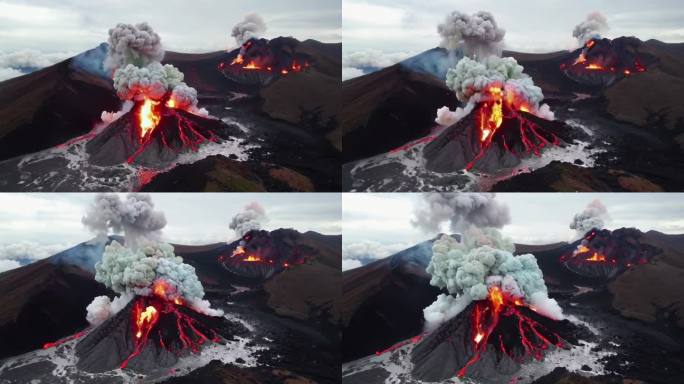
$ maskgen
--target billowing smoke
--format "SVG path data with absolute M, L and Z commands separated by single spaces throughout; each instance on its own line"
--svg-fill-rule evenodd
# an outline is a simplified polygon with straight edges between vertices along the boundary
M 236 214 L 232 219 L 229 225 L 230 229 L 234 230 L 236 235 L 241 238 L 248 232 L 254 230 L 260 230 L 263 222 L 267 221 L 266 213 L 263 207 L 257 202 L 251 202 L 244 207 L 242 211 Z
M 164 52 L 159 35 L 146 23 L 135 24 L 120 24 L 109 30 L 109 44 L 106 57 L 104 61 L 104 69 L 112 73 L 113 84 L 119 98 L 125 101 L 129 100 L 140 101 L 145 99 L 160 100 L 170 97 L 172 107 L 182 109 L 201 116 L 208 116 L 208 112 L 202 108 L 198 108 L 197 91 L 184 83 L 184 74 L 175 67 L 169 64 L 161 64 Z M 110 113 L 103 118 L 116 117 L 116 113 Z
M 484 58 L 490 55 L 494 55 L 501 56 L 502 44 L 505 34 L 505 30 L 499 28 L 492 14 L 488 12 L 482 11 L 469 15 L 456 11 L 446 16 L 444 23 L 438 25 L 438 32 L 442 39 L 440 45 L 448 50 L 462 49 L 465 55 L 471 57 Z
M 575 230 L 578 237 L 581 237 L 593 229 L 602 230 L 605 226 L 605 222 L 609 219 L 607 209 L 603 203 L 599 199 L 595 199 L 588 204 L 587 206 L 582 212 L 575 214 L 569 226 L 570 228 Z
M 166 226 L 166 219 L 163 213 L 154 209 L 154 204 L 150 196 L 146 194 L 130 193 L 123 201 L 117 194 L 98 194 L 93 202 L 88 208 L 82 222 L 88 229 L 96 234 L 98 241 L 106 241 L 108 234 L 113 233 L 118 234 L 123 233 L 127 247 L 134 249 L 147 244 L 157 242 L 161 234 L 161 230 Z
M 221 316 L 223 311 L 212 309 L 208 301 L 204 300 L 204 290 L 192 266 L 184 263 L 182 258 L 175 255 L 173 245 L 157 241 L 161 230 L 167 224 L 162 212 L 156 211 L 149 195 L 129 194 L 126 200 L 121 200 L 118 195 L 108 194 L 101 194 L 96 196 L 94 203 L 89 207 L 83 220 L 84 224 L 100 236 L 105 236 L 110 231 L 124 233 L 125 246 L 115 240 L 105 247 L 101 260 L 95 264 L 95 279 L 120 295 L 112 300 L 105 296 L 96 297 L 87 308 L 87 320 L 93 325 L 99 324 L 119 311 L 136 295 L 150 296 L 154 294 L 170 301 L 178 299 L 195 310 L 211 316 Z M 163 289 L 154 289 L 160 285 Z
M 243 21 L 236 24 L 232 29 L 231 36 L 235 38 L 237 44 L 240 46 L 249 40 L 255 38 L 260 38 L 268 28 L 262 17 L 255 13 L 252 13 L 245 16 Z
M 471 112 L 479 102 L 492 101 L 492 95 L 486 91 L 493 87 L 497 87 L 502 89 L 511 107 L 518 111 L 522 107 L 542 118 L 553 120 L 555 116 L 547 104 L 540 104 L 544 98 L 541 88 L 535 85 L 531 77 L 523 72 L 524 68 L 512 57 L 501 58 L 496 56 L 490 56 L 480 61 L 476 61 L 467 57 L 462 58 L 454 68 L 450 68 L 447 72 L 446 79 L 447 86 L 455 92 L 459 101 L 466 103 L 464 107 L 451 112 L 446 106 L 439 109 L 435 121 L 439 124 L 445 126 L 452 125 Z
M 109 44 L 107 57 L 105 58 L 104 65 L 105 70 L 114 71 L 129 64 L 139 67 L 144 67 L 154 62 L 160 62 L 163 58 L 165 53 L 161 43 L 161 37 L 145 22 L 134 25 L 119 23 L 117 26 L 109 30 Z
M 424 201 L 416 209 L 412 221 L 413 225 L 428 233 L 438 233 L 443 222 L 449 222 L 451 232 L 461 232 L 470 226 L 481 227 L 492 227 L 501 228 L 511 221 L 508 206 L 496 200 L 496 195 L 487 193 L 426 193 L 421 195 Z
M 472 112 L 478 102 L 493 101 L 493 95 L 486 91 L 493 87 L 503 89 L 504 99 L 514 110 L 523 109 L 544 119 L 553 120 L 555 115 L 547 104 L 541 104 L 544 98 L 541 88 L 535 85 L 531 77 L 523 72 L 524 68 L 512 57 L 500 58 L 505 31 L 499 27 L 490 13 L 481 11 L 471 16 L 455 11 L 448 15 L 446 22 L 437 26 L 442 39 L 441 46 L 451 50 L 461 47 L 465 55 L 453 68 L 449 68 L 446 74 L 446 85 L 456 93 L 458 100 L 466 104 L 453 111 L 446 107 L 438 108 L 435 122 L 442 126 L 453 125 Z
M 601 37 L 601 34 L 609 29 L 607 20 L 600 12 L 593 12 L 588 15 L 586 19 L 576 26 L 573 31 L 573 35 L 578 41 L 580 45 L 585 45 L 587 41 Z
M 547 317 L 559 320 L 563 318 L 562 310 L 555 300 L 549 298 L 542 272 L 537 264 L 536 258 L 532 254 L 514 255 L 514 246 L 511 240 L 502 236 L 500 232 L 493 228 L 478 228 L 472 227 L 465 232 L 463 244 L 449 236 L 443 235 L 433 243 L 433 255 L 426 271 L 432 275 L 430 284 L 445 290 L 449 293 L 440 295 L 434 303 L 424 309 L 425 327 L 428 332 L 457 315 L 473 301 L 487 299 L 490 288 L 497 287 L 506 294 L 514 298 L 523 300 L 530 308 Z

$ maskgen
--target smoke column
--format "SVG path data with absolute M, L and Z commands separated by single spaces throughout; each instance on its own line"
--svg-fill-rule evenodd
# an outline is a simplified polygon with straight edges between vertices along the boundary
M 607 209 L 603 203 L 599 199 L 595 199 L 588 204 L 587 206 L 582 212 L 575 214 L 569 226 L 570 228 L 575 230 L 577 234 L 577 237 L 581 237 L 591 230 L 596 229 L 600 230 L 605 227 L 605 223 L 609 218 Z
M 497 195 L 486 193 L 426 193 L 421 195 L 424 201 L 416 209 L 411 223 L 415 226 L 428 233 L 438 232 L 443 222 L 449 222 L 451 231 L 456 232 L 461 232 L 470 226 L 481 227 L 493 227 L 500 228 L 511 222 L 509 208 L 495 199 Z
M 231 36 L 235 38 L 236 42 L 239 46 L 243 45 L 247 41 L 254 38 L 260 38 L 266 30 L 267 27 L 262 17 L 255 13 L 252 13 L 245 16 L 244 20 L 236 24 L 232 29 Z
M 266 211 L 258 202 L 253 202 L 246 205 L 241 212 L 237 213 L 232 219 L 229 225 L 229 228 L 235 231 L 236 235 L 241 238 L 248 232 L 252 230 L 257 230 L 261 229 L 261 223 L 267 221 Z
M 483 58 L 492 55 L 501 56 L 502 44 L 505 34 L 505 30 L 499 28 L 492 14 L 488 12 L 482 11 L 469 15 L 456 11 L 448 14 L 445 21 L 437 27 L 438 32 L 442 39 L 440 45 L 450 51 L 461 48 L 466 56 Z
M 586 19 L 576 26 L 573 31 L 573 35 L 581 46 L 586 44 L 587 41 L 591 39 L 600 38 L 602 33 L 608 30 L 609 28 L 606 18 L 599 12 L 593 12 L 588 15 Z
M 453 125 L 472 112 L 476 105 L 481 102 L 492 101 L 485 91 L 492 87 L 502 88 L 508 100 L 514 101 L 512 107 L 517 110 L 523 105 L 530 112 L 544 119 L 553 120 L 555 116 L 547 104 L 541 104 L 544 98 L 541 88 L 535 85 L 533 79 L 523 72 L 524 68 L 512 57 L 501 58 L 503 39 L 506 32 L 498 26 L 492 14 L 482 11 L 471 16 L 455 11 L 447 16 L 446 21 L 438 26 L 438 31 L 442 37 L 441 46 L 451 50 L 462 47 L 465 55 L 454 68 L 449 68 L 446 75 L 446 85 L 455 92 L 459 101 L 466 104 L 462 107 L 458 107 L 454 112 L 445 106 L 438 109 L 435 122 L 443 127 Z
M 471 302 L 486 299 L 490 288 L 497 287 L 512 297 L 524 299 L 527 304 L 537 312 L 550 318 L 558 320 L 563 319 L 562 310 L 555 300 L 549 298 L 542 273 L 533 254 L 513 255 L 515 249 L 511 240 L 503 237 L 498 230 L 491 228 L 478 228 L 472 227 L 464 234 L 464 242 L 460 243 L 450 236 L 444 235 L 433 243 L 433 255 L 426 271 L 432 276 L 430 284 L 439 288 L 446 290 L 449 294 L 441 294 L 434 303 L 424 309 L 425 327 L 428 332 L 435 330 L 438 326 L 457 315 L 467 307 Z
M 193 267 L 184 263 L 182 258 L 175 255 L 173 246 L 159 241 L 161 230 L 167 224 L 163 212 L 154 210 L 154 205 L 149 195 L 141 194 L 129 194 L 124 201 L 114 194 L 98 194 L 82 220 L 86 227 L 97 233 L 99 240 L 104 240 L 109 231 L 124 234 L 125 246 L 115 240 L 106 246 L 101 260 L 95 264 L 95 279 L 120 295 L 112 300 L 105 296 L 96 297 L 87 308 L 87 319 L 92 325 L 97 325 L 120 311 L 136 295 L 150 296 L 155 283 L 162 281 L 171 288 L 165 290 L 166 300 L 181 298 L 193 309 L 211 316 L 221 316 L 223 311 L 212 309 L 209 302 L 203 299 L 204 291 Z
M 96 234 L 98 241 L 106 241 L 109 233 L 119 234 L 123 233 L 128 248 L 135 248 L 158 240 L 161 234 L 161 230 L 166 226 L 166 219 L 163 213 L 154 209 L 154 205 L 150 196 L 146 194 L 130 193 L 123 201 L 117 194 L 98 194 L 93 202 L 88 208 L 82 222 L 88 229 Z
M 204 117 L 208 116 L 208 111 L 203 108 L 198 108 L 197 91 L 184 82 L 184 74 L 175 67 L 169 64 L 161 64 L 165 53 L 162 45 L 160 36 L 146 23 L 133 24 L 120 24 L 109 30 L 109 34 L 107 54 L 103 64 L 104 69 L 112 75 L 113 84 L 119 98 L 124 101 L 132 100 L 137 101 L 148 99 L 159 101 L 168 96 L 174 107 Z M 109 113 L 103 116 L 103 122 L 111 121 L 121 115 Z

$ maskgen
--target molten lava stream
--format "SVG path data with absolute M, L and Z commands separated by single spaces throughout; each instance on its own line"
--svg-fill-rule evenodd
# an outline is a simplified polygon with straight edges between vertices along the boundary
M 146 98 L 140 107 L 138 115 L 139 119 L 140 135 L 140 141 L 142 142 L 150 137 L 152 132 L 157 126 L 162 118 L 156 108 L 161 102 L 148 99 Z
M 59 340 L 52 342 L 45 343 L 42 348 L 45 349 L 49 349 L 55 347 L 56 347 L 67 342 L 81 338 L 89 332 L 89 328 L 79 332 L 75 334 Z
M 522 300 L 513 298 L 501 291 L 500 287 L 492 287 L 489 292 L 487 300 L 477 301 L 473 308 L 471 321 L 472 325 L 471 333 L 473 346 L 472 347 L 473 355 L 465 365 L 458 371 L 457 376 L 462 378 L 466 373 L 468 368 L 479 360 L 482 353 L 486 351 L 489 339 L 498 326 L 502 316 L 516 320 L 518 326 L 519 340 L 525 352 L 520 360 L 524 360 L 524 356 L 528 355 L 538 360 L 543 359 L 543 351 L 552 345 L 559 347 L 564 347 L 563 338 L 552 332 L 555 342 L 544 336 L 540 330 L 543 326 L 523 313 L 519 308 L 526 305 Z M 502 353 L 515 361 L 512 348 L 506 349 L 501 334 L 499 334 L 499 347 Z

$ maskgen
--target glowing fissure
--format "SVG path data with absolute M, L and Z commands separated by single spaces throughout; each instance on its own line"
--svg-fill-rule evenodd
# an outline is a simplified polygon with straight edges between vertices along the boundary
M 596 72 L 622 73 L 625 77 L 629 77 L 634 73 L 646 72 L 646 68 L 642 65 L 638 59 L 634 59 L 633 67 L 627 67 L 627 65 L 617 65 L 618 69 L 614 64 L 610 66 L 600 62 L 593 61 L 587 58 L 588 52 L 596 45 L 596 41 L 592 39 L 587 42 L 574 62 L 570 65 L 563 63 L 560 67 L 561 70 L 572 69 L 576 71 L 578 69 Z
M 52 342 L 45 343 L 42 348 L 45 349 L 49 349 L 63 344 L 70 341 L 78 339 L 86 335 L 89 331 L 89 329 L 86 329 L 75 334 L 59 340 Z
M 527 356 L 531 356 L 537 360 L 542 360 L 544 351 L 553 345 L 560 348 L 564 346 L 564 342 L 559 335 L 552 333 L 552 340 L 545 336 L 539 331 L 544 329 L 542 325 L 522 313 L 519 308 L 526 305 L 521 298 L 514 298 L 504 292 L 497 286 L 490 288 L 487 300 L 477 301 L 474 305 L 471 317 L 472 356 L 458 372 L 457 376 L 462 377 L 467 373 L 467 369 L 478 361 L 487 348 L 490 337 L 497 327 L 502 316 L 514 318 L 517 322 L 521 343 L 525 352 L 519 358 L 520 362 Z M 506 349 L 503 339 L 499 334 L 499 347 L 502 353 L 515 360 L 513 348 Z
M 133 305 L 132 316 L 132 324 L 134 339 L 134 351 L 119 365 L 122 369 L 126 368 L 130 361 L 141 353 L 147 344 L 162 316 L 175 316 L 174 322 L 176 326 L 176 332 L 169 333 L 178 335 L 181 345 L 179 350 L 175 351 L 171 349 L 173 345 L 164 341 L 164 333 L 161 328 L 156 330 L 160 347 L 171 352 L 179 353 L 186 348 L 193 353 L 199 353 L 201 346 L 208 341 L 217 342 L 221 341 L 218 335 L 213 329 L 204 332 L 200 330 L 196 320 L 180 311 L 179 307 L 183 305 L 182 300 L 178 299 L 171 301 L 156 299 L 156 291 L 154 298 L 137 298 Z
M 301 72 L 310 67 L 309 61 L 304 60 L 299 61 L 295 58 L 293 58 L 290 64 L 283 66 L 274 66 L 269 64 L 273 60 L 265 55 L 247 60 L 246 62 L 245 53 L 252 47 L 253 43 L 251 40 L 244 43 L 238 54 L 228 65 L 232 67 L 238 67 L 243 70 L 250 71 L 260 71 L 272 73 L 278 73 L 284 76 L 289 74 L 291 72 Z M 219 69 L 223 69 L 226 68 L 226 64 L 222 61 L 219 65 Z
M 505 136 L 501 137 L 503 148 L 519 157 L 531 153 L 537 156 L 541 156 L 541 150 L 548 145 L 559 145 L 560 141 L 556 135 L 552 134 L 550 140 L 541 134 L 539 125 L 522 116 L 519 112 L 529 112 L 530 108 L 525 102 L 512 91 L 505 92 L 499 87 L 493 86 L 488 89 L 489 101 L 483 103 L 479 110 L 480 150 L 466 166 L 466 170 L 470 170 L 485 154 L 495 138 L 495 134 L 505 120 L 519 120 L 519 135 L 523 148 L 523 153 L 518 153 L 507 144 Z
M 147 139 L 151 136 L 152 131 L 156 128 L 162 118 L 156 108 L 161 102 L 145 98 L 139 109 L 138 117 L 139 117 L 140 134 L 140 138 L 141 142 Z

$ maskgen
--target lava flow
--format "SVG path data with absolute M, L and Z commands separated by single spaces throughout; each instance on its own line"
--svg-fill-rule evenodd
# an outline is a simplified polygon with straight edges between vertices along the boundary
M 159 123 L 161 117 L 157 107 L 161 102 L 148 99 L 146 98 L 141 105 L 138 113 L 140 132 L 140 137 L 141 143 L 148 138 Z
M 277 74 L 284 76 L 294 72 L 302 72 L 310 67 L 309 61 L 305 58 L 294 55 L 281 53 L 276 53 L 276 49 L 271 46 L 270 42 L 264 39 L 250 39 L 241 46 L 238 55 L 229 63 L 223 62 L 219 63 L 219 70 L 239 70 L 251 72 L 259 72 Z
M 632 53 L 628 53 L 620 52 L 622 46 L 617 47 L 612 40 L 605 39 L 590 39 L 582 48 L 577 58 L 571 64 L 563 63 L 559 66 L 561 70 L 574 77 L 581 76 L 582 73 L 589 72 L 611 74 L 621 74 L 625 77 L 628 77 L 635 73 L 645 72 L 646 68 L 641 63 L 639 59 Z
M 166 293 L 155 287 L 154 291 L 155 295 L 151 297 L 136 297 L 133 302 L 131 323 L 134 339 L 134 349 L 119 366 L 124 369 L 132 359 L 139 355 L 152 339 L 159 343 L 159 347 L 179 355 L 184 351 L 189 351 L 193 353 L 199 353 L 201 346 L 208 341 L 219 342 L 220 338 L 214 330 L 205 326 L 193 317 L 181 310 L 183 305 L 181 300 L 168 301 L 157 295 Z M 168 328 L 174 326 L 174 331 Z
M 527 305 L 521 299 L 512 297 L 496 286 L 490 288 L 487 300 L 482 300 L 475 303 L 471 314 L 471 331 L 473 355 L 462 368 L 458 371 L 457 376 L 462 378 L 466 373 L 468 368 L 479 360 L 487 348 L 491 336 L 496 332 L 502 318 L 513 320 L 516 325 L 518 334 L 510 339 L 523 348 L 514 345 L 505 346 L 504 338 L 511 337 L 502 331 L 498 333 L 498 345 L 501 353 L 514 360 L 522 361 L 528 356 L 538 360 L 542 360 L 544 351 L 553 345 L 560 348 L 564 347 L 564 341 L 559 335 L 546 329 L 539 323 L 520 310 Z M 530 309 L 535 310 L 530 305 Z
M 89 332 L 89 329 L 86 329 L 68 337 L 52 342 L 45 343 L 42 348 L 45 349 L 49 349 L 55 347 L 56 347 L 67 342 L 81 338 Z
M 504 150 L 520 157 L 528 154 L 541 155 L 541 150 L 548 145 L 559 145 L 560 141 L 557 136 L 549 132 L 544 131 L 540 126 L 519 112 L 529 112 L 530 108 L 522 98 L 516 95 L 514 91 L 504 90 L 498 86 L 490 86 L 487 91 L 487 100 L 479 106 L 478 121 L 480 149 L 471 161 L 465 167 L 469 171 L 485 154 L 494 141 L 499 141 Z M 501 130 L 504 124 L 508 125 L 507 132 L 497 135 Z M 515 146 L 521 149 L 516 151 Z

